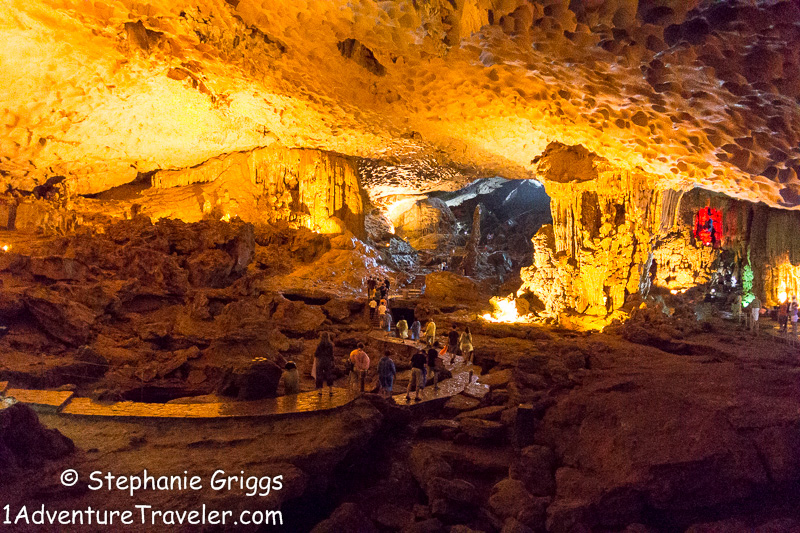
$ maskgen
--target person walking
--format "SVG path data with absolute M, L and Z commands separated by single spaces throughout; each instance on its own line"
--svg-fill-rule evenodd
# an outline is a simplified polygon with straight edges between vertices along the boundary
M 410 400 L 410 393 L 413 387 L 415 391 L 415 401 L 421 401 L 420 394 L 421 390 L 424 386 L 423 375 L 426 363 L 426 356 L 422 351 L 418 351 L 411 357 L 412 372 L 407 389 L 406 400 L 408 403 Z
M 792 324 L 791 343 L 793 344 L 797 342 L 798 316 L 798 304 L 796 295 L 792 297 L 792 302 L 789 309 L 790 319 Z
M 438 391 L 438 376 L 437 365 L 439 350 L 437 346 L 435 346 L 428 349 L 427 356 L 428 378 L 433 380 L 433 385 L 434 391 Z
M 367 291 L 368 297 L 372 298 L 373 296 L 373 289 L 374 291 L 376 285 L 376 281 L 374 277 L 370 276 L 367 281 Z
M 732 312 L 734 317 L 740 325 L 742 321 L 742 294 L 737 294 L 732 305 Z
M 377 303 L 375 299 L 370 299 L 369 301 L 370 315 L 370 321 L 373 321 L 377 308 Z
M 412 324 L 411 329 L 411 340 L 414 341 L 419 341 L 421 332 L 421 324 L 419 320 L 415 320 Z
M 434 344 L 436 335 L 436 325 L 433 320 L 429 320 L 426 326 L 425 331 L 425 341 L 427 345 L 431 346 Z
M 448 334 L 448 339 L 447 352 L 451 357 L 450 364 L 452 365 L 454 362 L 459 350 L 459 337 L 460 337 L 455 324 L 452 324 L 450 332 Z
M 459 339 L 459 346 L 465 363 L 472 364 L 473 361 L 472 358 L 473 349 L 471 332 L 469 326 L 466 326 Z
M 398 335 L 403 341 L 408 338 L 408 325 L 406 319 L 402 319 L 397 322 L 397 326 Z
M 332 387 L 333 383 L 334 350 L 334 346 L 331 340 L 329 332 L 322 332 L 320 336 L 320 341 L 316 348 L 314 355 L 315 384 L 319 395 L 322 395 L 322 391 L 323 383 L 327 382 L 329 389 L 329 395 L 333 395 Z
M 360 384 L 359 389 L 363 394 L 365 388 L 365 382 L 366 374 L 369 369 L 370 364 L 370 360 L 367 354 L 364 350 L 364 342 L 359 342 L 356 349 L 351 352 L 350 359 L 354 366 L 354 370 Z
M 284 393 L 286 395 L 292 395 L 300 393 L 299 384 L 299 376 L 296 364 L 292 361 L 288 361 L 285 366 L 285 372 L 283 373 Z
M 778 315 L 779 333 L 782 335 L 786 335 L 788 331 L 789 304 L 788 299 L 785 301 L 780 303 L 778 310 Z
M 393 387 L 393 383 L 396 375 L 396 366 L 391 357 L 390 351 L 386 350 L 383 356 L 380 360 L 377 368 L 381 392 L 381 396 L 388 398 L 391 397 Z
M 385 320 L 385 315 L 388 309 L 385 300 L 381 300 L 377 308 L 377 314 L 379 321 L 379 327 L 382 329 L 386 327 Z
M 761 301 L 756 295 L 753 300 L 750 302 L 749 307 L 751 319 L 751 329 L 757 336 L 758 332 L 758 323 L 760 315 L 761 307 Z
M 391 334 L 393 321 L 393 318 L 389 310 L 387 309 L 384 314 L 384 320 L 385 328 L 387 332 L 387 336 Z

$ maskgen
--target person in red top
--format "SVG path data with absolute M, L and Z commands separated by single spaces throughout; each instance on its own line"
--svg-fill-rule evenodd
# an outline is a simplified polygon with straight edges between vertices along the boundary
M 353 371 L 360 382 L 360 391 L 364 393 L 365 387 L 365 383 L 366 373 L 369 369 L 370 365 L 370 360 L 364 349 L 364 342 L 359 342 L 355 350 L 352 351 L 350 355 L 350 359 L 353 364 Z

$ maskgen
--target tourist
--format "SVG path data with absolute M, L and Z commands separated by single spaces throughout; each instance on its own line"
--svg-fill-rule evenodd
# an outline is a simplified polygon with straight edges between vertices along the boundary
M 435 343 L 436 330 L 436 326 L 434 320 L 429 320 L 426 326 L 425 333 L 425 341 L 427 345 L 431 346 Z
M 761 303 L 760 299 L 755 295 L 754 298 L 749 304 L 751 321 L 750 325 L 750 329 L 756 334 L 758 334 L 758 322 L 760 315 L 761 307 Z
M 283 375 L 284 391 L 284 395 L 293 395 L 299 393 L 299 376 L 296 364 L 292 361 L 288 361 L 285 366 L 285 371 Z
M 447 352 L 451 357 L 450 364 L 452 365 L 454 362 L 459 349 L 459 334 L 456 328 L 456 324 L 452 324 L 451 330 L 448 334 L 448 339 Z
M 438 345 L 428 349 L 427 354 L 427 364 L 429 377 L 432 378 L 434 391 L 438 390 L 438 375 L 437 368 L 438 354 L 439 350 Z
M 386 326 L 385 321 L 385 315 L 387 311 L 387 307 L 385 301 L 386 300 L 381 300 L 377 308 L 377 314 L 379 321 L 379 326 L 382 330 Z
M 383 299 L 387 298 L 388 292 L 388 286 L 385 284 L 378 284 L 377 288 L 380 294 L 380 297 Z
M 412 324 L 411 329 L 411 340 L 415 341 L 419 341 L 421 332 L 421 324 L 419 320 L 415 320 Z
M 353 367 L 360 384 L 359 388 L 360 392 L 364 392 L 365 388 L 365 384 L 366 374 L 369 369 L 370 364 L 370 360 L 364 349 L 364 342 L 359 342 L 356 349 L 351 352 L 350 359 L 354 366 Z
M 393 322 L 393 318 L 389 310 L 387 309 L 384 314 L 383 322 L 386 330 L 387 332 L 387 336 L 391 334 L 392 326 Z
M 396 367 L 394 362 L 391 358 L 390 351 L 386 350 L 378 365 L 378 373 L 381 395 L 387 398 L 391 397 L 393 387 L 393 383 L 396 375 Z
M 373 292 L 375 288 L 376 284 L 376 279 L 372 276 L 370 276 L 367 281 L 367 293 L 370 298 L 374 297 L 373 296 Z
M 423 374 L 425 370 L 426 362 L 426 355 L 421 351 L 419 351 L 413 355 L 411 360 L 412 370 L 411 378 L 409 382 L 407 390 L 406 401 L 410 401 L 410 393 L 413 387 L 415 390 L 415 401 L 420 401 L 420 393 L 422 388 L 424 387 Z
M 789 304 L 788 300 L 781 302 L 778 308 L 778 318 L 779 330 L 780 334 L 786 334 L 788 331 L 787 325 L 788 321 L 789 309 Z
M 465 363 L 472 364 L 472 355 L 473 349 L 471 332 L 469 326 L 466 326 L 464 331 L 461 335 L 459 341 L 459 345 L 462 355 L 464 358 Z
M 792 343 L 794 344 L 797 340 L 798 318 L 798 304 L 796 295 L 792 297 L 792 301 L 789 312 L 792 325 Z
M 386 292 L 388 295 L 390 288 L 390 281 L 388 278 L 384 278 L 383 283 Z
M 327 382 L 329 389 L 329 393 L 332 397 L 334 355 L 333 353 L 334 347 L 328 332 L 322 332 L 320 336 L 320 341 L 316 348 L 314 355 L 314 362 L 315 384 L 320 396 L 322 392 L 323 383 Z
M 739 324 L 741 324 L 742 316 L 742 294 L 737 294 L 732 305 L 732 309 L 733 317 L 737 320 Z
M 401 319 L 397 324 L 398 335 L 403 341 L 408 338 L 408 325 L 406 319 Z
M 370 299 L 369 303 L 370 313 L 370 321 L 374 320 L 374 318 L 376 311 L 377 307 L 377 303 L 375 299 Z

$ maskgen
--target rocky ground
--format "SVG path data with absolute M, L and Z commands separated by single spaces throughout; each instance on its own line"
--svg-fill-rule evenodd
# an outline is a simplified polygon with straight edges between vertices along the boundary
M 83 477 L 96 470 L 133 474 L 145 469 L 168 475 L 191 471 L 207 477 L 215 468 L 285 476 L 285 488 L 257 501 L 258 506 L 283 509 L 287 531 L 519 532 L 536 531 L 791 531 L 800 527 L 794 506 L 800 478 L 800 364 L 797 350 L 766 331 L 758 338 L 711 312 L 700 323 L 682 297 L 667 298 L 671 318 L 658 307 L 639 308 L 627 322 L 598 333 L 579 333 L 552 326 L 486 323 L 475 318 L 482 305 L 479 286 L 451 273 L 432 274 L 425 299 L 397 300 L 394 306 L 437 321 L 441 334 L 452 324 L 473 328 L 475 357 L 489 394 L 466 393 L 417 408 L 393 405 L 370 394 L 338 411 L 280 420 L 178 422 L 82 419 L 42 414 L 47 430 L 21 405 L 0 412 L 0 463 L 3 467 L 2 500 L 14 506 L 33 503 L 72 509 L 91 505 L 111 509 L 132 505 L 127 493 L 64 488 L 57 480 L 62 469 L 75 468 Z M 401 375 L 396 387 L 403 388 L 413 348 L 374 339 L 364 313 L 360 272 L 384 273 L 379 252 L 346 235 L 332 239 L 303 231 L 212 222 L 193 224 L 134 220 L 111 225 L 105 232 L 44 240 L 13 241 L 11 250 L 0 255 L 0 304 L 8 331 L 0 341 L 3 354 L 0 376 L 18 386 L 76 389 L 78 395 L 143 401 L 204 401 L 210 397 L 255 398 L 280 394 L 280 368 L 288 358 L 299 362 L 305 390 L 312 387 L 308 373 L 319 329 L 334 332 L 341 385 L 341 359 L 361 339 L 374 359 L 368 380 L 374 381 L 378 353 L 389 345 Z M 251 508 L 254 500 L 237 492 L 147 493 L 149 505 L 188 508 L 204 503 L 234 510 Z

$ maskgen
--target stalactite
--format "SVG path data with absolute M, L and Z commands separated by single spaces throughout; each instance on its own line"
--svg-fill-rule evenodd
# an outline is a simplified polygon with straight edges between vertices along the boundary
M 245 152 L 239 152 L 212 159 L 198 166 L 184 169 L 156 172 L 151 179 L 153 187 L 162 189 L 174 187 L 214 182 L 218 180 L 240 180 L 251 183 L 260 191 L 259 205 L 269 221 L 287 220 L 323 233 L 336 233 L 348 229 L 359 235 L 363 232 L 364 210 L 364 196 L 355 162 L 352 158 L 325 151 L 302 149 L 289 149 L 279 146 L 272 146 Z

